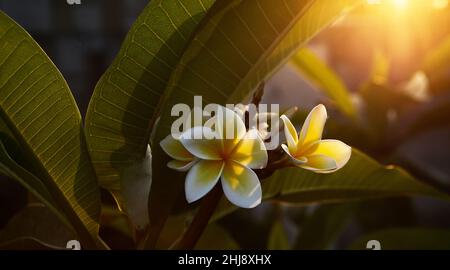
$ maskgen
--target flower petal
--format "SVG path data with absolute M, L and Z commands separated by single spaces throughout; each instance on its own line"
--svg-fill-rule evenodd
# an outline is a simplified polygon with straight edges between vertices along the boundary
M 261 186 L 258 177 L 254 171 L 236 162 L 230 161 L 225 166 L 222 176 L 222 187 L 225 195 L 229 201 L 236 205 L 240 207 L 247 208 L 251 208 L 255 207 L 260 204 L 261 200 L 262 194 Z
M 180 140 L 183 146 L 193 155 L 201 159 L 210 160 L 222 160 L 221 154 L 223 153 L 221 140 L 215 139 L 216 133 L 207 127 L 203 127 L 197 126 L 186 131 L 181 135 Z
M 250 129 L 244 137 L 235 148 L 231 154 L 230 159 L 250 168 L 259 169 L 266 167 L 268 158 L 266 148 L 256 129 Z
M 281 146 L 284 151 L 289 157 L 292 163 L 297 166 L 305 164 L 307 161 L 308 160 L 304 157 L 294 157 L 289 151 L 288 147 L 284 144 L 281 145 Z
M 292 124 L 290 120 L 284 115 L 283 114 L 280 118 L 283 120 L 284 126 L 284 130 L 287 143 L 288 147 L 290 153 L 295 153 L 297 152 L 297 148 L 298 138 L 297 132 L 295 128 Z
M 193 202 L 201 198 L 205 195 L 215 186 L 219 179 L 222 173 L 224 166 L 224 161 L 215 161 L 201 160 L 193 166 L 191 170 L 187 173 L 185 184 L 185 190 L 186 198 L 189 203 Z
M 191 161 L 187 161 L 173 160 L 168 162 L 167 165 L 170 168 L 177 171 L 181 172 L 185 172 L 189 170 L 198 160 L 199 159 L 194 159 Z
M 347 163 L 351 156 L 351 147 L 342 142 L 338 140 L 322 140 L 316 143 L 315 143 L 308 148 L 307 153 L 307 157 L 309 161 L 310 156 L 318 155 L 322 155 L 328 157 L 332 159 L 336 162 L 336 167 L 335 171 L 341 168 Z
M 299 142 L 300 148 L 309 144 L 320 140 L 322 136 L 323 130 L 327 117 L 327 113 L 326 109 L 324 105 L 320 104 L 313 108 L 307 117 L 302 127 L 299 137 Z
M 308 156 L 306 164 L 300 165 L 300 167 L 319 173 L 328 173 L 337 170 L 337 165 L 334 159 L 331 158 L 323 155 L 316 155 L 312 156 Z
M 169 135 L 163 139 L 160 143 L 161 148 L 171 157 L 177 160 L 186 161 L 190 161 L 194 159 L 194 156 L 188 151 L 186 149 L 179 140 L 174 138 L 172 135 Z

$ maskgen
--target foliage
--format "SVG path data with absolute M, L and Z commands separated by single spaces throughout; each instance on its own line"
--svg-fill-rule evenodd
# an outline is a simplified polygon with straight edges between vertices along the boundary
M 406 95 L 392 92 L 385 75 L 389 69 L 382 57 L 378 57 L 380 64 L 374 66 L 374 76 L 353 94 L 335 72 L 310 50 L 303 48 L 316 34 L 364 1 L 360 0 L 264 0 L 187 0 L 155 0 L 150 2 L 130 29 L 117 56 L 96 85 L 83 128 L 80 113 L 67 84 L 57 68 L 29 34 L 4 13 L 0 12 L 0 147 L 0 173 L 20 183 L 39 204 L 24 209 L 11 220 L 0 235 L 1 248 L 63 248 L 67 237 L 77 236 L 85 249 L 120 247 L 121 238 L 131 240 L 133 248 L 174 247 L 185 234 L 195 229 L 200 239 L 195 248 L 208 249 L 222 248 L 236 249 L 240 246 L 231 233 L 214 221 L 230 219 L 237 208 L 222 198 L 210 222 L 203 220 L 205 228 L 186 227 L 185 224 L 198 224 L 195 218 L 205 211 L 195 205 L 187 206 L 182 195 L 184 175 L 165 167 L 168 159 L 158 143 L 170 132 L 172 106 L 178 103 L 192 104 L 194 95 L 202 96 L 205 102 L 221 104 L 247 102 L 256 89 L 285 63 L 290 60 L 303 75 L 325 93 L 342 115 L 334 121 L 329 133 L 345 139 L 365 152 L 353 149 L 352 157 L 345 167 L 333 174 L 319 174 L 297 168 L 285 168 L 265 177 L 262 183 L 263 201 L 294 205 L 298 210 L 313 204 L 338 203 L 396 196 L 424 196 L 448 200 L 448 195 L 397 166 L 385 166 L 378 162 L 395 151 L 394 145 L 403 139 L 402 134 L 390 134 L 388 112 L 394 109 L 402 117 L 412 103 L 398 105 L 393 100 L 407 101 Z M 279 213 L 268 232 L 268 249 L 328 249 L 355 210 L 347 205 L 327 206 L 319 208 L 301 224 L 302 229 L 295 243 L 289 242 L 291 235 L 286 229 L 287 218 Z M 449 64 L 440 56 L 448 56 L 448 40 L 425 60 L 424 69 L 428 74 Z M 392 231 L 382 232 L 369 236 L 390 239 L 409 237 L 413 233 L 438 240 L 437 232 L 421 230 L 414 231 Z M 32 229 L 19 226 L 21 219 L 32 220 L 40 225 Z M 365 110 L 356 107 L 351 98 L 356 95 L 362 98 Z M 53 226 L 65 228 L 52 238 L 46 238 Z M 410 129 L 420 129 L 420 122 L 410 121 Z M 418 247 L 430 247 L 431 242 L 418 241 Z M 315 244 L 311 237 L 324 234 Z M 112 231 L 119 239 L 107 239 Z M 363 238 L 351 246 L 359 248 Z M 405 247 L 387 243 L 388 248 Z M 448 240 L 447 232 L 443 232 L 444 237 L 439 240 Z

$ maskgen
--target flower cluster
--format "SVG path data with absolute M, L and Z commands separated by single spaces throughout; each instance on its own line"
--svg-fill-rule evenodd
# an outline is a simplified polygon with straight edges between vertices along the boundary
M 178 171 L 187 172 L 185 183 L 186 198 L 189 203 L 200 199 L 213 189 L 220 179 L 223 191 L 228 200 L 239 207 L 248 208 L 255 207 L 261 203 L 262 191 L 258 176 L 254 170 L 266 168 L 268 160 L 268 153 L 263 140 L 265 136 L 261 131 L 253 127 L 247 129 L 242 118 L 237 113 L 227 108 L 219 106 L 216 116 L 206 121 L 204 125 L 192 127 L 176 138 L 169 134 L 160 144 L 163 150 L 174 159 L 168 163 L 168 167 Z M 292 122 L 284 115 L 280 116 L 284 126 L 284 131 L 287 143 L 281 145 L 292 166 L 296 166 L 319 173 L 328 173 L 336 171 L 346 164 L 351 154 L 351 148 L 339 140 L 322 140 L 322 134 L 327 115 L 324 105 L 318 105 L 309 114 L 298 136 Z

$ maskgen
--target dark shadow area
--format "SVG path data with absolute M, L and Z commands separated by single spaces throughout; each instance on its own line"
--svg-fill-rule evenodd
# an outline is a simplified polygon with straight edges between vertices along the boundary
M 0 9 L 16 21 L 31 34 L 56 65 L 66 79 L 84 117 L 90 97 L 97 82 L 100 77 L 113 60 L 127 31 L 143 8 L 150 1 L 146 0 L 81 0 L 81 5 L 70 5 L 64 0 L 0 0 Z

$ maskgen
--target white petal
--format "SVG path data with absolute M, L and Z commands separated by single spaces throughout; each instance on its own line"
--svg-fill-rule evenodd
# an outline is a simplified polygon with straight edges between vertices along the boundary
M 322 140 L 315 143 L 310 146 L 306 153 L 308 160 L 311 156 L 320 155 L 328 157 L 332 159 L 336 162 L 336 168 L 334 171 L 339 169 L 343 167 L 347 163 L 351 156 L 351 147 L 342 142 L 338 140 Z
M 199 159 L 194 159 L 191 161 L 187 161 L 173 160 L 168 162 L 167 165 L 170 168 L 177 171 L 181 172 L 185 172 L 189 170 L 198 160 Z
M 238 206 L 244 208 L 251 208 L 255 207 L 260 204 L 261 200 L 262 192 L 260 183 L 258 178 L 255 172 L 247 167 L 235 162 L 230 161 L 226 163 L 222 176 L 222 187 L 225 195 L 229 201 Z
M 284 151 L 289 157 L 292 163 L 297 166 L 305 164 L 307 161 L 308 160 L 304 157 L 294 157 L 289 151 L 288 147 L 284 144 L 281 145 L 281 146 Z
M 334 171 L 337 170 L 337 166 L 336 162 L 332 158 L 322 155 L 316 155 L 312 156 L 308 156 L 306 164 L 300 165 L 300 167 L 319 173 L 329 173 Z
M 188 173 L 186 177 L 185 186 L 185 190 L 186 198 L 189 203 L 193 202 L 201 198 L 209 192 L 216 184 L 222 173 L 224 166 L 224 162 L 220 161 L 212 161 L 202 160 L 195 164 L 192 168 Z
M 280 117 L 283 121 L 284 125 L 284 131 L 287 142 L 288 148 L 290 153 L 296 153 L 297 151 L 298 137 L 297 132 L 295 128 L 289 119 L 284 115 Z
M 324 105 L 320 104 L 313 108 L 307 117 L 304 123 L 299 136 L 299 147 L 306 146 L 312 143 L 320 140 L 322 136 L 323 130 L 327 117 L 327 113 L 326 109 Z
M 194 156 L 188 151 L 186 149 L 178 139 L 174 139 L 172 135 L 167 135 L 160 143 L 161 148 L 171 157 L 177 160 L 186 161 L 190 161 L 194 159 Z
M 180 140 L 183 146 L 193 155 L 201 159 L 210 160 L 221 160 L 222 158 L 223 148 L 221 140 L 213 139 L 217 134 L 207 127 L 201 127 L 197 126 L 188 130 L 181 135 Z
M 257 130 L 253 129 L 246 134 L 233 151 L 233 152 L 229 158 L 235 161 L 250 168 L 259 169 L 266 167 L 268 158 L 267 152 L 264 143 L 261 139 L 259 135 Z

